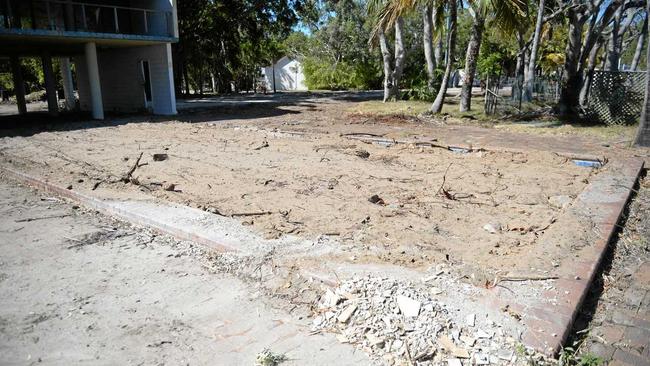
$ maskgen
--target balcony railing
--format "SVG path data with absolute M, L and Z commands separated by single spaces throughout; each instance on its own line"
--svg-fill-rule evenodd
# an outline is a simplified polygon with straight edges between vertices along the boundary
M 83 32 L 170 37 L 174 37 L 173 26 L 173 16 L 171 11 L 166 11 L 100 4 L 58 0 L 35 0 L 31 1 L 17 0 L 0 0 L 0 28 L 17 29 L 30 29 L 39 30 Z

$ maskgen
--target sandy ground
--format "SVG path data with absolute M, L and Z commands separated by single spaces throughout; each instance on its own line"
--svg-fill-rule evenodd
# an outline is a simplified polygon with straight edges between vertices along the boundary
M 324 234 L 338 240 L 342 248 L 349 252 L 343 259 L 358 262 L 382 262 L 415 267 L 428 266 L 442 259 L 455 261 L 491 271 L 552 269 L 571 249 L 584 243 L 566 241 L 567 233 L 588 233 L 591 224 L 571 215 L 562 207 L 583 190 L 594 171 L 576 166 L 566 158 L 551 152 L 505 152 L 483 151 L 461 154 L 441 149 L 404 145 L 384 146 L 368 144 L 341 136 L 347 133 L 381 131 L 395 138 L 431 134 L 438 127 L 399 118 L 376 120 L 345 114 L 352 102 L 324 98 L 302 100 L 290 105 L 203 112 L 179 117 L 170 121 L 143 122 L 141 117 L 115 120 L 108 123 L 70 124 L 51 131 L 34 131 L 0 139 L 0 162 L 75 189 L 91 191 L 98 183 L 97 194 L 121 196 L 138 193 L 201 208 L 219 215 L 234 215 L 269 239 L 290 233 L 312 239 Z M 135 185 L 117 182 L 133 165 L 141 153 L 141 164 L 133 174 Z M 168 160 L 156 162 L 151 157 L 157 153 L 168 154 Z M 497 229 L 495 234 L 483 228 L 488 224 Z M 554 239 L 541 244 L 541 237 Z
M 200 265 L 204 258 L 200 250 L 192 245 L 154 234 L 81 209 L 52 197 L 38 194 L 27 188 L 0 179 L 0 350 L 0 365 L 77 365 L 82 364 L 105 365 L 254 365 L 256 354 L 266 348 L 285 354 L 290 360 L 283 364 L 306 365 L 360 365 L 368 362 L 363 354 L 337 342 L 333 335 L 308 335 L 308 320 L 279 309 L 253 286 L 227 275 L 208 272 Z

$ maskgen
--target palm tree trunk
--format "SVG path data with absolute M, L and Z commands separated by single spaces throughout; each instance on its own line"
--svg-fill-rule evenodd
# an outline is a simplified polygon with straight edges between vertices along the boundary
M 637 44 L 631 66 L 631 71 L 636 71 L 639 65 L 643 49 L 644 48 L 648 32 L 648 17 L 646 16 L 641 32 L 637 40 Z
M 537 55 L 542 30 L 545 0 L 539 0 L 538 6 L 538 10 L 535 29 L 531 47 L 530 59 L 524 73 L 524 86 L 523 101 L 530 102 L 533 98 L 533 93 Z
M 469 42 L 467 48 L 465 64 L 465 73 L 463 77 L 463 83 L 461 91 L 460 110 L 461 112 L 465 112 L 471 110 L 471 104 L 472 90 L 479 52 L 481 44 L 485 21 L 480 11 L 475 14 L 473 23 Z
M 646 67 L 646 89 L 644 106 L 641 114 L 639 128 L 635 140 L 634 144 L 637 146 L 641 146 L 650 147 L 650 124 L 648 121 L 648 112 L 650 109 L 650 100 L 649 96 L 650 90 L 650 67 Z M 648 61 L 650 59 L 650 47 L 647 47 L 646 56 Z M 650 1 L 648 1 L 646 5 L 647 14 L 650 14 Z M 649 26 L 647 20 L 645 26 Z M 646 28 L 646 33 L 648 30 Z
M 433 44 L 433 27 L 432 8 L 430 5 L 426 5 L 424 10 L 423 17 L 423 32 L 424 54 L 427 68 L 428 86 L 429 89 L 432 89 L 434 84 L 435 71 L 436 65 L 434 57 Z
M 457 7 L 456 0 L 448 0 L 449 14 L 449 24 L 447 38 L 447 51 L 446 66 L 442 82 L 439 89 L 437 96 L 431 108 L 431 113 L 440 113 L 443 105 L 447 89 L 447 85 L 449 80 L 454 62 L 454 55 L 456 39 L 457 13 Z
M 443 40 L 442 42 L 443 36 L 441 35 L 440 34 L 435 42 L 434 53 L 434 57 L 436 65 L 441 65 L 443 61 Z
M 399 88 L 404 66 L 405 58 L 405 52 L 403 40 L 403 21 L 402 17 L 398 17 L 396 21 L 394 26 L 395 30 L 395 63 L 393 71 L 392 79 L 391 98 L 399 99 L 400 95 Z
M 443 36 L 442 31 L 436 32 L 437 36 L 434 40 L 435 45 L 434 46 L 434 58 L 436 67 L 438 67 L 442 64 L 443 60 Z M 435 24 L 436 20 L 438 16 L 439 6 L 433 6 L 431 14 L 432 21 L 432 25 Z
M 392 82 L 392 60 L 386 37 L 383 29 L 379 31 L 379 42 L 382 56 L 384 76 L 384 80 L 383 84 L 384 88 L 384 93 L 383 102 L 387 102 L 391 98 Z

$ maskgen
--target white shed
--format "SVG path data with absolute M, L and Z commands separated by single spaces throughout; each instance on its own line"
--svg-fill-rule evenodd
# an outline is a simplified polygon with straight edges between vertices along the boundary
M 271 91 L 274 90 L 274 82 L 275 84 L 275 89 L 279 91 L 304 91 L 309 90 L 305 84 L 305 78 L 302 66 L 300 62 L 284 56 L 278 61 L 274 65 L 263 67 L 261 71 L 262 75 L 262 81 L 266 86 L 267 90 Z

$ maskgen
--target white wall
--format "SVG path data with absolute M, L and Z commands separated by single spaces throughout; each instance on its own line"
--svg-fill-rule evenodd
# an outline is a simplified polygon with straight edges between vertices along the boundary
M 305 83 L 305 79 L 302 66 L 298 60 L 292 60 L 285 56 L 275 64 L 275 84 L 278 91 L 296 90 L 301 91 L 306 91 L 308 89 Z M 273 66 L 269 66 L 262 69 L 262 78 L 269 91 L 273 90 Z
M 171 44 L 161 44 L 161 45 L 104 49 L 98 50 L 98 60 L 103 103 L 105 112 L 130 112 L 141 111 L 146 108 L 143 82 L 140 61 L 149 60 L 152 85 L 152 113 L 167 115 L 176 113 L 176 103 L 174 91 L 171 52 Z M 80 56 L 75 58 L 79 96 L 81 110 L 87 111 L 91 110 L 91 106 L 86 65 L 84 57 Z

